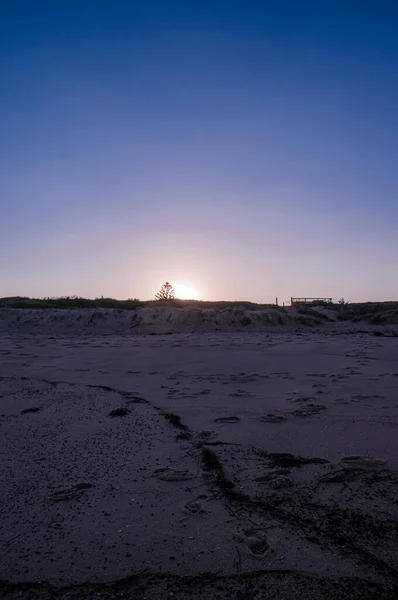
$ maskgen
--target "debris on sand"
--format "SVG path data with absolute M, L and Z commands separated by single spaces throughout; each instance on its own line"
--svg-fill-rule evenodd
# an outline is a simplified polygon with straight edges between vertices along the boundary
M 115 409 L 110 412 L 108 416 L 111 417 L 120 417 L 125 416 L 131 412 L 131 411 L 126 408 L 122 407 L 122 408 Z
M 21 414 L 36 413 L 40 411 L 41 409 L 38 407 L 31 407 L 33 408 L 28 408 L 21 411 Z

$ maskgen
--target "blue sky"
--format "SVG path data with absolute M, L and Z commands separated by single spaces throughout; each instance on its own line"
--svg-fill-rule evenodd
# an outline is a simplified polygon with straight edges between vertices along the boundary
M 286 300 L 292 296 L 342 296 L 352 301 L 398 299 L 398 280 L 394 274 L 398 251 L 398 35 L 398 7 L 395 1 L 332 0 L 208 2 L 79 0 L 40 1 L 3 0 L 0 11 L 0 295 L 52 296 L 71 295 L 151 298 L 163 281 L 190 281 L 206 299 Z

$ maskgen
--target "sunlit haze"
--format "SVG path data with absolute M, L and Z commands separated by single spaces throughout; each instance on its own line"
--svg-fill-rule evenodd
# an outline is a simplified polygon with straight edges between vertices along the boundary
M 288 301 L 291 296 L 323 296 L 357 301 L 398 299 L 396 261 L 398 254 L 398 5 L 394 2 L 354 0 L 314 1 L 184 1 L 5 0 L 1 3 L 0 154 L 0 296 L 23 295 L 39 297 L 69 295 L 151 299 L 164 281 L 175 282 L 176 295 L 211 300 Z M 177 282 L 188 282 L 178 291 Z
M 187 282 L 176 282 L 172 284 L 175 293 L 175 297 L 180 299 L 201 300 L 203 299 L 201 293 L 191 284 Z

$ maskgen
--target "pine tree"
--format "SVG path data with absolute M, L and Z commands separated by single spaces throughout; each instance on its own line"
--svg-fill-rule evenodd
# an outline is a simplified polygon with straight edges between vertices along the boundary
M 165 282 L 155 296 L 155 300 L 170 300 L 175 298 L 175 294 L 174 290 L 172 286 L 169 282 Z

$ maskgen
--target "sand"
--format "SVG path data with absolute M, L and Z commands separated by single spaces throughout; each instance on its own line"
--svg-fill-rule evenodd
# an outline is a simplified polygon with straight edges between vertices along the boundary
M 59 335 L 116 335 L 205 332 L 220 331 L 225 332 L 272 331 L 276 328 L 292 329 L 302 326 L 313 326 L 323 324 L 326 319 L 336 320 L 336 312 L 321 308 L 314 310 L 291 308 L 286 309 L 278 308 L 250 310 L 233 304 L 224 310 L 200 308 L 146 307 L 135 310 L 107 309 L 48 309 L 50 310 L 0 308 L 0 333 L 26 333 L 30 335 L 43 332 Z
M 242 600 L 309 598 L 396 598 L 398 587 L 397 476 L 398 339 L 393 329 L 359 329 L 350 324 L 327 323 L 316 329 L 289 323 L 272 323 L 272 331 L 220 331 L 161 334 L 97 332 L 94 336 L 89 325 L 76 331 L 76 323 L 92 318 L 83 311 L 81 320 L 65 311 L 56 321 L 43 311 L 9 311 L 0 321 L 0 449 L 1 457 L 0 598 L 68 598 L 201 599 L 234 598 Z

